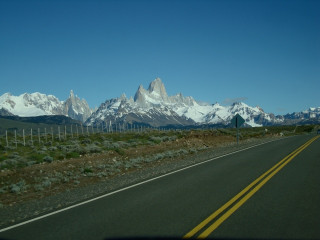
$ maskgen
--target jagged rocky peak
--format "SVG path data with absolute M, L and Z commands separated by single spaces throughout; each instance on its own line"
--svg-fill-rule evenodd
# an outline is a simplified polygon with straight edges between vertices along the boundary
M 235 102 L 231 104 L 233 105 L 231 106 L 241 106 L 245 104 L 242 102 Z
M 264 111 L 260 106 L 256 106 L 256 108 L 260 110 L 261 112 L 265 112 Z
M 69 98 L 74 98 L 75 96 L 73 90 L 70 90 L 70 93 Z
M 151 82 L 148 89 L 149 93 L 155 93 L 160 95 L 160 96 L 163 100 L 167 100 L 168 98 L 168 96 L 164 85 L 160 78 L 156 78 L 155 80 Z
M 134 97 L 134 101 L 140 104 L 141 104 L 145 103 L 145 99 L 144 94 L 145 96 L 146 90 L 142 87 L 144 86 L 140 85 Z
M 126 100 L 127 98 L 125 93 L 123 93 L 120 98 L 122 100 Z
M 81 99 L 77 96 L 75 96 L 73 90 L 71 90 L 70 93 L 69 97 L 64 103 L 64 109 L 65 115 L 66 115 L 74 119 L 79 120 L 83 122 L 88 118 L 89 118 L 93 111 L 89 106 L 85 99 L 79 100 Z
M 148 90 L 145 90 L 142 85 L 140 85 L 135 95 L 134 100 L 139 106 L 144 107 L 149 107 L 154 105 L 158 105 L 163 103 L 167 103 L 171 102 L 167 94 L 165 87 L 160 78 L 157 78 L 151 82 L 148 88 Z

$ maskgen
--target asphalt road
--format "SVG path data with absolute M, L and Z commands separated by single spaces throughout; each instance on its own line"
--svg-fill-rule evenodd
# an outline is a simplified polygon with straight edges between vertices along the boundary
M 320 139 L 310 135 L 292 137 L 269 143 L 204 163 L 107 196 L 102 198 L 5 231 L 0 232 L 0 239 L 104 239 L 150 237 L 169 238 L 198 237 L 207 232 L 207 238 L 234 239 L 320 239 Z M 201 224 L 218 210 L 222 210 L 215 218 L 208 220 L 207 224 Z M 229 204 L 225 209 L 221 208 Z

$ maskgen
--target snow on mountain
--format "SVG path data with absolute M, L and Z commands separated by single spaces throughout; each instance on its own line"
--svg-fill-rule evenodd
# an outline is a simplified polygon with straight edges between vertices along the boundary
M 141 84 L 133 97 L 127 98 L 125 94 L 117 98 L 110 99 L 101 104 L 97 110 L 93 111 L 85 100 L 78 97 L 71 90 L 69 98 L 65 101 L 61 101 L 53 95 L 47 95 L 35 92 L 31 94 L 27 93 L 16 96 L 6 93 L 0 96 L 0 115 L 17 115 L 22 117 L 46 115 L 64 115 L 83 122 L 88 125 L 115 124 L 127 124 L 150 125 L 155 127 L 172 125 L 173 126 L 186 126 L 206 124 L 217 125 L 229 125 L 231 120 L 236 114 L 240 114 L 245 120 L 245 125 L 254 127 L 278 124 L 296 124 L 301 122 L 307 124 L 320 122 L 320 107 L 316 108 L 310 108 L 307 110 L 282 116 L 276 116 L 271 113 L 265 113 L 261 107 L 252 107 L 242 102 L 235 103 L 230 106 L 223 106 L 218 103 L 213 104 L 197 101 L 191 96 L 186 97 L 179 93 L 172 96 L 168 96 L 164 85 L 160 78 L 158 78 L 151 82 L 147 90 Z
M 258 107 L 251 107 L 243 103 L 236 103 L 230 106 L 222 106 L 217 103 L 212 105 L 207 103 L 197 102 L 193 97 L 185 97 L 180 93 L 173 96 L 168 96 L 165 87 L 160 78 L 158 78 L 151 82 L 147 90 L 141 84 L 134 97 L 129 99 L 124 94 L 119 98 L 108 100 L 100 106 L 98 110 L 86 121 L 86 124 L 95 125 L 105 122 L 106 124 L 115 123 L 142 123 L 154 126 L 177 125 L 215 124 L 221 124 L 228 125 L 234 115 L 238 113 L 246 120 L 246 124 L 252 126 L 259 126 L 266 125 L 274 121 L 283 121 L 278 119 L 272 114 L 268 114 Z
M 310 108 L 304 111 L 299 112 L 295 112 L 293 113 L 284 115 L 284 118 L 287 119 L 304 119 L 315 118 L 319 118 L 320 116 L 320 107 L 314 108 L 310 107 Z
M 0 106 L 5 109 L 12 114 L 17 115 L 23 117 L 33 116 L 48 115 L 63 115 L 61 107 L 62 103 L 55 97 L 51 95 L 47 95 L 36 92 L 31 94 L 25 93 L 18 96 L 14 96 L 9 93 L 6 93 L 0 97 Z
M 25 93 L 18 96 L 14 96 L 10 93 L 6 93 L 0 96 L 0 109 L 15 115 L 22 117 L 26 117 L 46 115 L 63 115 L 68 116 L 74 119 L 84 121 L 92 114 L 92 111 L 85 100 L 80 100 L 78 97 L 74 96 L 72 89 L 69 98 L 65 101 L 61 101 L 53 95 L 47 95 L 36 92 L 37 93 Z
M 69 117 L 84 122 L 90 117 L 93 111 L 89 106 L 86 100 L 82 99 L 82 100 L 77 96 L 74 95 L 73 90 L 72 91 L 71 89 L 69 98 L 63 103 L 64 110 L 64 114 Z

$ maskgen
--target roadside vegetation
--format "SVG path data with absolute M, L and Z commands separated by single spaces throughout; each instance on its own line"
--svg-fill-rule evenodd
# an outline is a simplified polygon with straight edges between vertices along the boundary
M 0 186 L 0 206 L 34 198 L 99 181 L 130 171 L 154 164 L 159 164 L 163 161 L 170 161 L 174 159 L 181 159 L 185 156 L 227 145 L 236 143 L 236 129 L 171 130 L 163 131 L 149 129 L 142 132 L 102 133 L 74 135 L 68 135 L 63 138 L 57 135 L 35 136 L 33 140 L 11 133 L 0 136 L 0 175 L 1 179 Z M 256 138 L 290 136 L 297 134 L 307 134 L 318 131 L 319 126 L 312 125 L 304 126 L 278 126 L 240 129 L 240 141 Z

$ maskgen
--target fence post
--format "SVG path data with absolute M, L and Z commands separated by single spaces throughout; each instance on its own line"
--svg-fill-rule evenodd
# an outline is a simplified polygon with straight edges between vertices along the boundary
M 53 131 L 53 127 L 51 127 L 51 133 L 52 137 L 51 135 L 52 139 L 52 143 L 51 143 L 52 145 L 54 140 Z
M 9 146 L 8 142 L 8 138 L 7 129 L 6 132 L 6 138 L 7 148 Z
M 71 136 L 73 139 L 73 134 L 72 123 L 71 126 Z
M 15 143 L 17 149 L 17 133 L 15 129 Z
M 78 129 L 78 125 L 76 123 L 76 127 L 77 137 L 79 136 Z
M 33 138 L 32 127 L 31 129 L 31 143 L 33 147 Z
M 47 144 L 47 132 L 45 127 L 45 141 Z
M 67 138 L 66 125 L 65 126 L 65 141 Z
M 38 127 L 38 133 L 39 145 L 41 144 L 40 135 L 40 129 Z
M 61 141 L 60 132 L 60 126 L 58 126 L 58 131 L 59 141 Z
M 23 141 L 25 147 L 25 130 L 23 128 Z

